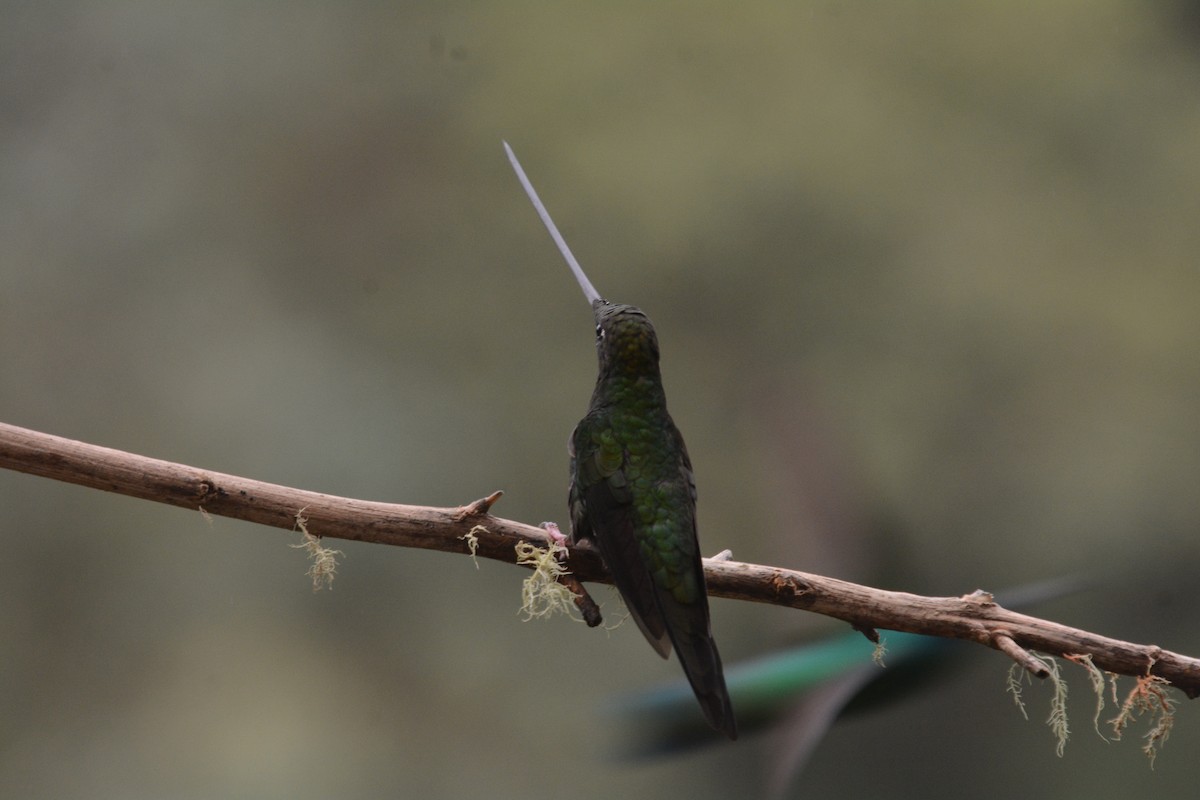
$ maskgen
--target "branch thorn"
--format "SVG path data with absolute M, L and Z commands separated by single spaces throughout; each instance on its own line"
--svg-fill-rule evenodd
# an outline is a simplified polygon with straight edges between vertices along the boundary
M 499 499 L 503 495 L 503 491 L 498 490 L 487 496 L 476 500 L 467 505 L 459 507 L 453 514 L 454 520 L 461 521 L 470 518 L 487 515 L 492 507 Z

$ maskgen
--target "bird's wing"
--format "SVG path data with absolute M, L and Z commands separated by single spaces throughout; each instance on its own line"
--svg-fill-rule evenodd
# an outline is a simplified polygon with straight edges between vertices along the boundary
M 656 651 L 664 658 L 669 656 L 671 644 L 655 595 L 656 587 L 642 559 L 640 547 L 634 527 L 634 511 L 632 494 L 625 482 L 623 453 L 620 445 L 602 432 L 610 428 L 590 414 L 578 424 L 571 438 L 571 486 L 569 498 L 571 509 L 573 537 L 591 539 L 596 544 L 635 623 Z

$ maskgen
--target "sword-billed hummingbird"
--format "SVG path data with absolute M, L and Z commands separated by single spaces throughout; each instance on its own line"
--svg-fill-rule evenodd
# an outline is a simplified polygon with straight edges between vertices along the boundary
M 574 274 L 594 312 L 599 371 L 588 412 L 571 434 L 569 503 L 574 541 L 594 541 L 638 628 L 664 659 L 674 648 L 710 726 L 735 740 L 736 726 L 711 625 L 696 526 L 696 495 L 693 471 L 682 437 L 668 413 L 659 364 L 660 354 L 655 330 L 646 315 L 634 306 L 607 302 L 593 287 L 557 229 L 507 142 L 505 151 L 525 191 Z

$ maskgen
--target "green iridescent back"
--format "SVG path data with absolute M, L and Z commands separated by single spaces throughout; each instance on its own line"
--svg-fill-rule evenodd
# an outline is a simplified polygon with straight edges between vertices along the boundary
M 704 596 L 704 587 L 695 568 L 698 559 L 695 518 L 695 488 L 691 465 L 682 438 L 668 413 L 660 375 L 657 336 L 648 318 L 637 307 L 599 302 L 594 303 L 597 319 L 597 343 L 600 371 L 588 415 L 580 422 L 573 436 L 574 458 L 572 502 L 573 521 L 583 516 L 582 499 L 589 493 L 607 496 L 612 503 L 627 507 L 628 523 L 655 584 L 669 591 L 679 603 L 695 603 Z M 605 492 L 595 491 L 600 482 L 605 483 Z

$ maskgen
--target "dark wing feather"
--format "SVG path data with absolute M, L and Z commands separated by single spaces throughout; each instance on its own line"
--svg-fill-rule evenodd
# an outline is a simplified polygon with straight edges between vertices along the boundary
M 668 632 L 687 678 L 711 726 L 736 739 L 736 724 L 724 679 L 721 661 L 712 635 L 706 590 L 703 585 L 703 566 L 699 552 L 695 518 L 695 483 L 691 463 L 681 436 L 677 429 L 673 429 L 681 455 L 680 468 L 690 487 L 692 502 L 690 517 L 691 536 L 690 541 L 694 573 L 702 584 L 695 602 L 681 603 L 665 588 L 657 588 L 657 601 Z

